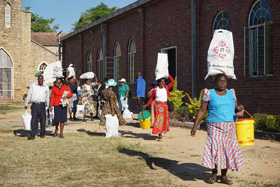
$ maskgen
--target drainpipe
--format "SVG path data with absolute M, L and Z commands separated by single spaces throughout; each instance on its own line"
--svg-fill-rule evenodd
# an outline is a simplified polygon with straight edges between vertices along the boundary
M 197 2 L 196 0 L 192 0 L 191 3 L 191 27 L 192 45 L 192 98 L 197 97 L 197 56 L 196 52 L 197 46 L 196 48 L 197 43 L 196 38 L 197 40 L 196 26 L 197 28 L 196 22 L 197 16 L 196 18 L 197 10 Z
M 102 23 L 101 24 L 101 31 L 103 34 L 103 75 L 106 76 L 105 73 L 105 66 L 106 68 L 105 63 L 106 63 L 105 59 L 107 55 L 106 48 L 107 50 L 106 40 L 107 42 L 106 38 L 107 40 L 106 35 L 106 30 L 105 28 L 106 24 Z

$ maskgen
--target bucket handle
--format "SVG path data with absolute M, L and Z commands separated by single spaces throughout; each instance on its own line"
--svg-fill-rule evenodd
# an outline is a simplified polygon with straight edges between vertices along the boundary
M 251 113 L 247 112 L 244 108 L 244 110 L 253 120 L 253 116 L 251 115 L 249 114 Z

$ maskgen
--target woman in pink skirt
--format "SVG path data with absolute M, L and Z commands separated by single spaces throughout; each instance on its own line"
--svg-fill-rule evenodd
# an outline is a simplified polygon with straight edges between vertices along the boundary
M 207 131 L 208 135 L 206 144 L 204 150 L 203 158 L 203 162 L 202 166 L 212 169 L 212 174 L 209 181 L 211 183 L 215 183 L 217 180 L 217 175 L 218 169 L 221 169 L 221 182 L 230 185 L 233 183 L 226 176 L 228 168 L 234 171 L 238 171 L 244 166 L 242 157 L 236 135 L 236 128 L 235 124 L 236 120 L 236 115 L 235 113 L 244 109 L 243 105 L 238 105 L 234 89 L 227 90 L 227 78 L 224 74 L 220 74 L 216 76 L 215 81 L 217 85 L 215 89 L 204 89 L 203 101 L 200 109 L 198 112 L 191 134 L 194 137 L 196 133 L 197 127 L 206 111 L 208 111 L 207 121 Z

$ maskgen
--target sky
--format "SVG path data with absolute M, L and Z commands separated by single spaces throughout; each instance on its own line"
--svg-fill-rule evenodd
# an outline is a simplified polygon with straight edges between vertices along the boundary
M 136 0 L 22 0 L 22 9 L 25 9 L 25 7 L 31 7 L 31 12 L 35 13 L 42 17 L 46 19 L 55 18 L 53 25 L 59 24 L 59 29 L 56 31 L 58 32 L 62 30 L 64 34 L 65 33 L 70 33 L 73 26 L 72 24 L 79 20 L 81 13 L 85 11 L 90 8 L 95 7 L 102 2 L 109 6 L 110 8 L 115 6 L 119 8 L 122 8 L 132 3 L 136 2 Z

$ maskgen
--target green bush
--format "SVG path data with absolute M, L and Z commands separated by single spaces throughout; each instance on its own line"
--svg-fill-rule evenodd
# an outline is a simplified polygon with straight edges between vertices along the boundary
M 187 98 L 188 96 L 189 102 L 189 103 L 186 102 L 187 107 L 188 105 L 190 118 L 191 121 L 195 121 L 196 117 L 197 114 L 201 106 L 202 102 L 203 90 L 201 90 L 199 97 L 199 99 L 198 99 L 195 97 L 192 99 L 188 93 L 186 93 Z M 206 118 L 208 114 L 207 111 L 203 117 L 202 122 L 205 122 L 206 120 Z
M 267 130 L 266 123 L 268 114 L 267 116 L 267 114 L 263 114 L 257 113 L 253 115 L 253 117 L 255 121 L 255 129 L 260 130 L 265 130 L 263 131 Z
M 189 115 L 189 108 L 185 106 L 183 106 L 178 108 L 174 111 L 176 119 L 181 120 L 179 121 L 184 121 L 184 120 L 188 121 L 190 120 Z
M 280 115 L 276 116 L 278 115 L 259 114 L 258 113 L 253 116 L 255 120 L 255 129 L 258 130 L 274 132 L 280 132 Z
M 182 93 L 184 92 L 177 89 L 177 77 L 175 77 L 175 79 L 172 91 L 170 92 L 171 96 L 168 99 L 168 100 L 173 102 L 174 106 L 174 109 L 175 111 L 181 107 L 183 103 L 183 98 L 186 96 Z

